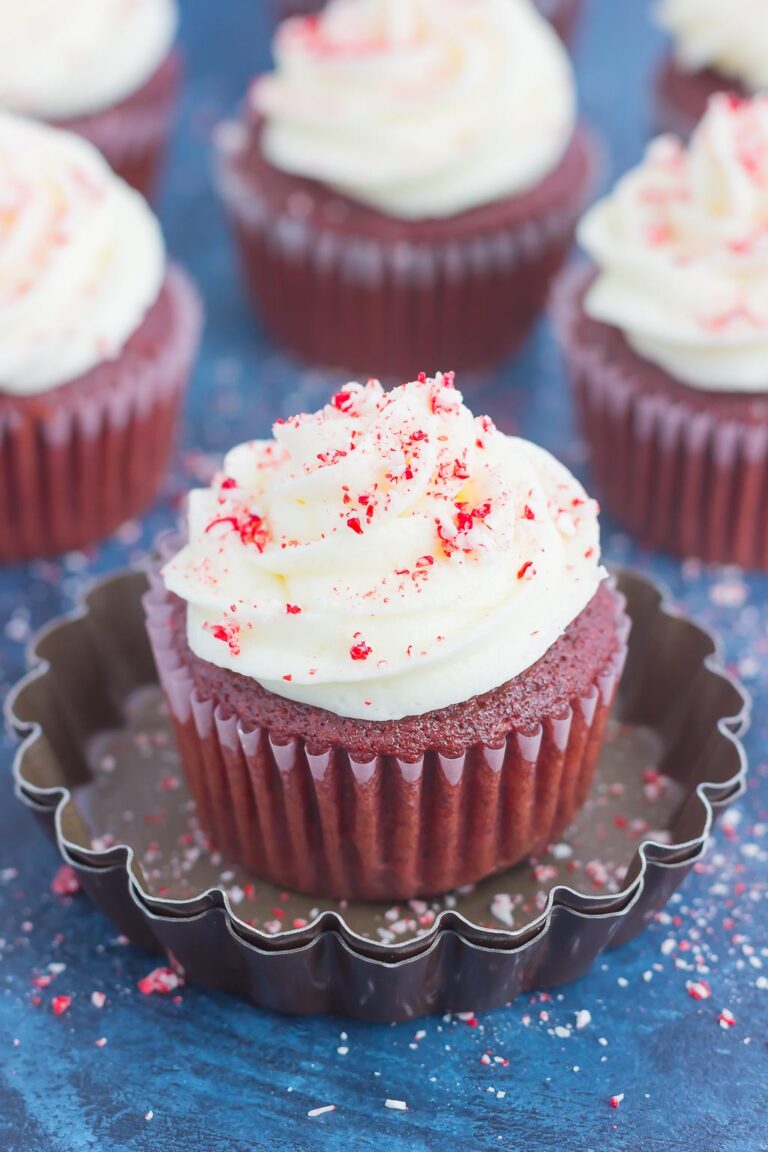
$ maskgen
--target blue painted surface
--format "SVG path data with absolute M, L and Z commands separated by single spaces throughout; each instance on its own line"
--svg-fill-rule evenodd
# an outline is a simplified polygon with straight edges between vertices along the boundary
M 461 1149 L 752 1152 L 768 1148 L 768 918 L 766 852 L 768 845 L 768 580 L 721 570 L 704 571 L 636 552 L 620 534 L 608 531 L 608 557 L 633 563 L 664 578 L 680 603 L 723 632 L 729 664 L 742 675 L 757 699 L 755 725 L 747 742 L 753 766 L 749 793 L 698 873 L 690 878 L 669 916 L 629 947 L 611 955 L 586 979 L 548 1000 L 526 999 L 472 1023 L 433 1019 L 392 1028 L 268 1016 L 228 998 L 186 988 L 180 1001 L 139 995 L 136 984 L 155 962 L 115 939 L 111 927 L 80 897 L 65 901 L 49 892 L 58 857 L 9 795 L 10 743 L 2 744 L 4 784 L 0 809 L 0 1151 L 59 1152 L 116 1149 L 200 1152 L 349 1149 L 440 1150 L 456 1141 Z M 92 554 L 0 573 L 0 693 L 20 674 L 28 632 L 72 604 L 91 575 L 140 557 L 201 464 L 199 453 L 219 453 L 249 433 L 262 434 L 275 417 L 324 399 L 328 378 L 297 371 L 262 341 L 248 319 L 233 271 L 232 252 L 209 182 L 210 127 L 236 105 L 250 74 L 265 57 L 264 0 L 184 0 L 183 40 L 189 66 L 189 83 L 162 210 L 171 251 L 189 265 L 205 289 L 210 322 L 183 438 L 186 450 L 163 507 Z M 624 0 L 594 0 L 578 57 L 584 110 L 606 137 L 613 175 L 636 159 L 648 130 L 648 73 L 661 47 L 648 25 L 646 4 Z M 473 406 L 551 447 L 578 469 L 582 464 L 554 346 L 544 324 L 524 356 L 470 399 Z M 712 999 L 695 1001 L 685 987 L 697 971 L 712 986 Z M 45 990 L 30 985 L 51 964 L 66 964 Z M 70 1011 L 56 1018 L 49 1005 L 54 994 L 72 995 Z M 721 1029 L 717 1016 L 727 1007 L 737 1019 L 734 1028 Z M 337 1109 L 312 1120 L 307 1111 L 328 1103 Z M 405 1113 L 385 1108 L 386 1098 L 407 1101 Z M 107 993 L 102 1010 L 89 1002 L 94 989 Z M 576 1030 L 575 1013 L 587 1009 L 592 1021 Z M 618 1110 L 608 1106 L 611 1095 L 625 1093 Z

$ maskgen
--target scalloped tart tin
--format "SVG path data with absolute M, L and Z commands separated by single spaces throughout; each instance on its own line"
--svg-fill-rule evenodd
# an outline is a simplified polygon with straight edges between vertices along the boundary
M 704 851 L 715 818 L 743 789 L 746 763 L 739 737 L 748 723 L 749 701 L 742 688 L 717 663 L 715 642 L 709 632 L 665 608 L 659 588 L 634 572 L 616 573 L 633 625 L 627 663 L 593 791 L 579 819 L 546 854 L 464 890 L 393 906 L 327 901 L 285 892 L 253 879 L 209 848 L 187 792 L 146 636 L 141 600 L 148 583 L 143 572 L 126 572 L 95 585 L 78 611 L 49 625 L 32 644 L 29 675 L 10 693 L 7 716 L 22 742 L 15 763 L 16 792 L 50 833 L 92 900 L 132 941 L 153 951 L 169 954 L 191 982 L 235 993 L 270 1009 L 302 1014 L 327 1012 L 376 1021 L 398 1020 L 438 1011 L 475 1011 L 500 1006 L 528 988 L 560 985 L 585 974 L 602 950 L 630 939 L 657 913 Z

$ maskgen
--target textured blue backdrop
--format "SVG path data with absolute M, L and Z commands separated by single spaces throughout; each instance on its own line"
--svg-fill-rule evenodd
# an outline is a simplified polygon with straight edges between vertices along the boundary
M 748 795 L 717 837 L 710 855 L 660 922 L 632 945 L 609 956 L 589 978 L 551 997 L 525 999 L 478 1022 L 436 1018 L 392 1028 L 269 1016 L 233 1000 L 186 987 L 180 1000 L 140 995 L 136 983 L 153 965 L 151 958 L 123 944 L 83 897 L 65 900 L 49 891 L 58 858 L 10 796 L 10 743 L 1 746 L 5 782 L 0 798 L 0 1151 L 55 1152 L 118 1149 L 193 1152 L 350 1149 L 439 1150 L 455 1140 L 465 1149 L 750 1152 L 768 1148 L 768 976 L 766 860 L 768 856 L 768 580 L 638 554 L 620 534 L 608 531 L 608 556 L 650 570 L 667 581 L 679 602 L 722 631 L 729 663 L 752 689 L 758 706 L 749 745 L 753 771 Z M 205 289 L 209 326 L 188 412 L 183 457 L 162 508 L 92 554 L 0 572 L 0 694 L 20 674 L 29 631 L 71 605 L 91 576 L 140 556 L 204 461 L 249 434 L 263 434 L 274 418 L 322 400 L 330 382 L 319 373 L 300 373 L 261 339 L 242 305 L 228 239 L 209 181 L 211 127 L 238 102 L 250 74 L 266 59 L 265 0 L 183 0 L 188 85 L 161 211 L 171 251 L 189 266 Z M 637 159 L 649 127 L 648 81 L 661 45 L 649 26 L 647 5 L 637 0 L 594 0 L 577 56 L 584 110 L 609 144 L 608 178 Z M 581 469 L 584 454 L 572 435 L 570 411 L 554 345 L 544 324 L 524 355 L 471 399 L 476 410 L 488 409 L 506 431 L 515 425 Z M 710 982 L 713 998 L 697 1002 L 685 990 L 694 973 Z M 59 1017 L 50 1008 L 54 994 L 72 996 L 71 1008 Z M 717 1020 L 724 1008 L 734 1013 L 735 1027 L 723 1028 Z M 406 1101 L 407 1112 L 385 1108 L 386 1098 Z M 577 1030 L 576 1013 L 587 1009 L 592 1021 Z M 101 1010 L 89 999 L 95 989 L 107 994 Z M 325 1104 L 336 1109 L 311 1119 L 307 1112 Z M 31 984 L 40 975 L 54 977 L 46 989 Z M 625 1099 L 613 1110 L 608 1099 L 622 1092 Z

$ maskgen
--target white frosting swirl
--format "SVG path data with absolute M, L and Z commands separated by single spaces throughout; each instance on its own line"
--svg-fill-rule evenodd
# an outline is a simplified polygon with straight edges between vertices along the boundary
M 117 357 L 158 296 L 165 272 L 165 251 L 159 225 L 141 196 L 116 177 L 96 149 L 78 136 L 0 112 L 0 392 L 22 395 L 37 393 L 81 375 L 100 362 Z
M 537 661 L 592 599 L 602 579 L 596 506 L 566 469 L 541 448 L 499 433 L 488 418 L 473 418 L 447 375 L 384 391 L 378 382 L 347 386 L 323 410 L 275 425 L 273 441 L 242 444 L 227 456 L 224 475 L 210 488 L 190 494 L 189 543 L 164 569 L 165 586 L 188 602 L 188 639 L 193 652 L 209 662 L 250 676 L 274 693 L 351 717 L 388 721 L 462 702 L 509 681 Z
M 317 180 L 396 218 L 446 217 L 530 189 L 558 166 L 572 137 L 575 121 L 575 92 L 568 56 L 554 31 L 527 0 L 332 0 L 319 16 L 287 21 L 278 32 L 275 46 L 277 70 L 255 83 L 251 98 L 265 122 L 262 144 L 267 160 L 280 169 Z
M 768 95 L 745 101 L 721 94 L 713 99 L 688 148 L 671 136 L 652 142 L 643 163 L 620 181 L 615 191 L 587 214 L 580 227 L 579 240 L 598 266 L 599 274 L 585 301 L 588 315 L 620 329 L 637 352 L 685 383 L 706 390 L 768 392 Z
M 725 76 L 737 80 L 754 92 L 768 86 L 768 11 L 765 0 L 661 0 L 656 11 L 659 24 L 674 38 L 676 59 L 681 69 L 691 72 L 713 69 Z
M 44 119 L 67 119 L 105 110 L 139 89 L 157 68 L 173 44 L 177 22 L 175 0 L 0 0 L 0 107 Z

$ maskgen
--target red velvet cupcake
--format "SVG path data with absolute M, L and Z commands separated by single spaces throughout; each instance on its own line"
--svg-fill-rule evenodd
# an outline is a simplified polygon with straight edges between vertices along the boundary
M 594 175 L 594 149 L 586 134 L 575 125 L 575 93 L 566 54 L 547 24 L 527 5 L 488 0 L 469 6 L 458 0 L 423 0 L 415 6 L 396 0 L 332 0 L 319 17 L 290 21 L 277 33 L 277 71 L 254 82 L 242 123 L 224 126 L 219 139 L 219 188 L 233 222 L 252 301 L 267 330 L 279 343 L 310 362 L 403 379 L 415 364 L 451 363 L 462 368 L 483 368 L 499 362 L 523 341 L 544 305 L 551 279 L 566 257 Z M 465 81 L 481 68 L 482 81 L 466 98 Z
M 534 0 L 535 6 L 552 24 L 566 43 L 571 43 L 575 36 L 584 8 L 583 0 Z M 292 17 L 310 15 L 319 11 L 323 6 L 323 0 L 271 0 L 273 19 L 275 24 Z
M 46 0 L 0 0 L 3 34 L 0 43 L 0 106 L 83 135 L 103 153 L 115 172 L 149 198 L 155 190 L 173 122 L 181 74 L 180 58 L 173 50 L 177 21 L 175 0 L 68 0 L 67 4 L 52 5 Z
M 125 520 L 142 512 L 155 498 L 169 463 L 180 409 L 199 338 L 201 307 L 195 290 L 181 270 L 167 264 L 160 228 L 143 199 L 114 175 L 99 154 L 82 138 L 7 114 L 0 114 L 0 166 L 6 197 L 0 246 L 2 281 L 0 317 L 0 451 L 5 476 L 0 487 L 0 563 L 74 549 L 109 534 Z
M 487 418 L 472 418 L 448 376 L 420 380 L 387 393 L 376 383 L 346 386 L 324 410 L 276 424 L 273 441 L 246 443 L 230 453 L 212 488 L 191 493 L 188 543 L 155 578 L 146 602 L 149 632 L 198 814 L 217 848 L 279 886 L 335 897 L 392 900 L 445 891 L 505 868 L 559 836 L 587 795 L 622 666 L 629 626 L 621 603 L 600 566 L 596 508 L 570 474 L 541 448 L 500 434 Z
M 744 98 L 768 87 L 768 43 L 765 6 L 760 0 L 662 0 L 657 9 L 657 20 L 673 39 L 673 49 L 664 60 L 657 76 L 657 120 L 659 129 L 688 138 L 704 115 L 711 96 L 726 90 Z
M 595 264 L 565 274 L 556 292 L 555 317 L 575 388 L 584 433 L 591 448 L 596 487 L 605 507 L 644 544 L 682 555 L 694 555 L 710 561 L 768 570 L 768 247 L 764 223 L 768 216 L 768 97 L 742 102 L 727 96 L 715 97 L 688 150 L 671 136 L 653 143 L 643 164 L 624 178 L 612 196 L 595 207 L 583 222 L 579 238 Z

